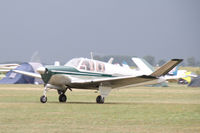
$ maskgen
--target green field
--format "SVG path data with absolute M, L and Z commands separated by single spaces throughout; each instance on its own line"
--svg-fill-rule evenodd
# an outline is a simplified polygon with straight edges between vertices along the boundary
M 50 133 L 58 133 L 62 132 L 67 133 L 111 133 L 200 133 L 200 88 L 188 88 L 185 86 L 179 86 L 174 84 L 170 84 L 171 87 L 141 87 L 115 90 L 114 89 L 104 103 L 106 104 L 96 104 L 95 99 L 98 94 L 93 91 L 73 90 L 72 92 L 68 91 L 68 103 L 58 103 L 58 97 L 56 91 L 52 90 L 47 93 L 48 97 L 48 103 L 44 104 L 39 102 L 39 98 L 42 94 L 43 88 L 42 86 L 27 85 L 0 85 L 0 133 L 37 133 L 41 132 Z

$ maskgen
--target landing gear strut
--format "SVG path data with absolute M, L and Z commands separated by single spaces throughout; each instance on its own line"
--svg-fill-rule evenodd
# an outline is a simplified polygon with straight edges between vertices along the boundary
M 46 94 L 48 90 L 47 86 L 45 86 L 43 94 L 40 98 L 41 103 L 46 103 L 47 101 L 47 99 Z
M 96 101 L 97 103 L 102 104 L 104 103 L 104 99 L 100 94 L 98 97 L 97 95 Z

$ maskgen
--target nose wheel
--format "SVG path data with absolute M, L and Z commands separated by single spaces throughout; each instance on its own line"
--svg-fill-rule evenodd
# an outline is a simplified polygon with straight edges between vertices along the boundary
M 44 95 L 40 97 L 41 104 L 42 103 L 46 103 L 47 101 L 47 97 Z
M 104 99 L 100 94 L 98 97 L 97 95 L 96 101 L 97 103 L 102 104 L 104 103 Z

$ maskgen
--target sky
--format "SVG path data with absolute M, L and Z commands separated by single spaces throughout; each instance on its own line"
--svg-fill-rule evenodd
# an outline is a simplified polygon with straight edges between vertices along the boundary
M 0 62 L 25 61 L 29 61 L 32 55 L 38 50 L 41 62 L 52 63 L 56 60 L 63 62 L 66 62 L 72 58 L 77 57 L 90 57 L 90 51 L 95 55 L 99 55 L 103 56 L 108 55 L 123 55 L 143 57 L 147 55 L 153 56 L 157 59 L 162 59 L 181 58 L 186 59 L 193 56 L 200 61 L 200 0 L 16 0 L 2 0 L 0 3 L 0 44 L 1 48 L 0 57 L 1 55 Z

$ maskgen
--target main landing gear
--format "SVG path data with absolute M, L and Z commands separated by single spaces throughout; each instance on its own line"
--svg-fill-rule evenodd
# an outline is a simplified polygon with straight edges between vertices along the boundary
M 103 84 L 102 82 L 99 87 L 100 94 L 101 95 L 97 96 L 96 101 L 96 103 L 101 104 L 103 104 L 105 100 L 105 99 L 109 94 L 112 88 L 111 87 L 110 88 L 108 84 L 108 86 Z
M 103 98 L 100 94 L 98 97 L 97 95 L 96 102 L 96 103 L 103 104 L 104 102 L 104 96 Z

